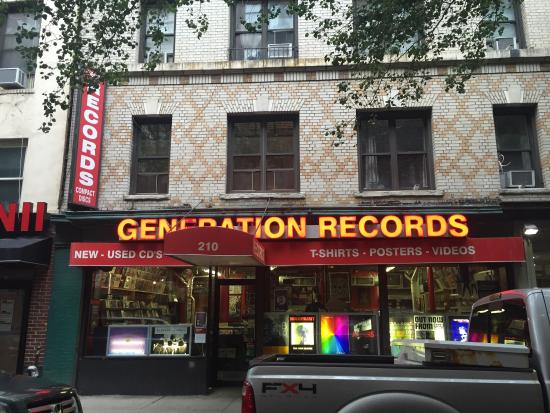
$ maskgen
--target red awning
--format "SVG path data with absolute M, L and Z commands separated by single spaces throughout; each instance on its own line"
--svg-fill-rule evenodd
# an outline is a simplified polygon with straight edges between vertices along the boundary
M 265 251 L 261 243 L 250 234 L 237 230 L 219 227 L 194 227 L 172 232 L 166 234 L 164 241 L 164 254 L 196 265 L 223 265 L 256 266 L 265 265 Z

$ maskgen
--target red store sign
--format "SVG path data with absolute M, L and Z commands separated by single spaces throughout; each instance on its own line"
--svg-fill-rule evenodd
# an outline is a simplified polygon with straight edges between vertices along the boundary
M 70 250 L 70 258 L 69 262 L 70 266 L 146 266 L 177 267 L 190 266 L 186 262 L 170 257 L 163 255 L 163 243 L 72 243 Z
M 23 202 L 20 214 L 19 212 L 17 203 L 10 203 L 5 207 L 0 203 L 0 234 L 5 233 L 15 234 L 20 233 L 39 233 L 44 231 L 46 222 L 47 203 L 43 202 L 38 202 L 36 205 L 36 212 L 33 214 L 33 203 L 29 202 Z
M 80 115 L 80 122 L 73 160 L 73 176 L 71 198 L 70 203 L 86 207 L 93 208 L 97 208 L 97 194 L 99 177 L 104 107 L 105 95 L 105 83 L 100 83 L 98 89 L 90 94 L 88 88 L 85 84 L 82 96 Z

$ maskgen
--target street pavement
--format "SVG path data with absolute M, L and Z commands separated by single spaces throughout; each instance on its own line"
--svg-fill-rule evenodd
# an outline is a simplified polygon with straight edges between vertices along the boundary
M 83 413 L 124 413 L 135 412 L 168 413 L 190 413 L 194 412 L 207 413 L 241 413 L 241 387 L 226 387 L 213 390 L 209 395 L 203 396 L 126 396 L 122 395 L 112 396 L 80 396 L 83 407 Z

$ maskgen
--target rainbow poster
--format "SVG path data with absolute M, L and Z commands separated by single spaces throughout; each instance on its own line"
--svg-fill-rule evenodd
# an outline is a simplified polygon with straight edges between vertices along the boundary
M 348 354 L 350 350 L 349 337 L 349 317 L 346 315 L 323 315 L 321 318 L 321 354 Z

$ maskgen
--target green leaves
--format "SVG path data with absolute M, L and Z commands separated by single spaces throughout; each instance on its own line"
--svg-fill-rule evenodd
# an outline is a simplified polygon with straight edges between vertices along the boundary
M 337 102 L 348 108 L 391 107 L 404 105 L 421 100 L 432 77 L 434 64 L 449 58 L 448 50 L 459 56 L 452 68 L 443 76 L 446 91 L 464 92 L 466 83 L 481 65 L 487 54 L 486 39 L 503 30 L 502 26 L 511 5 L 517 5 L 522 0 L 355 0 L 347 2 L 340 0 L 288 0 L 288 8 L 273 7 L 258 14 L 257 20 L 239 22 L 250 32 L 256 31 L 283 12 L 295 15 L 312 27 L 305 35 L 326 43 L 332 51 L 325 56 L 326 63 L 336 66 L 348 66 L 353 78 L 339 83 Z M 211 0 L 154 0 L 141 2 L 137 0 L 53 0 L 46 2 L 32 0 L 25 4 L 26 10 L 41 21 L 40 30 L 41 41 L 38 46 L 28 47 L 22 44 L 19 50 L 34 65 L 39 58 L 54 55 L 55 59 L 41 59 L 37 69 L 42 78 L 55 80 L 56 89 L 44 94 L 44 111 L 46 118 L 42 128 L 46 132 L 51 128 L 57 108 L 65 109 L 70 105 L 69 90 L 82 88 L 85 82 L 93 88 L 103 81 L 113 84 L 123 83 L 128 76 L 129 65 L 135 62 L 136 50 L 143 37 L 139 35 L 145 30 L 147 59 L 144 70 L 154 70 L 163 60 L 163 47 L 170 32 L 166 13 L 177 13 L 178 18 L 200 39 L 209 28 L 209 17 L 201 6 Z M 343 120 L 328 133 L 337 140 L 343 138 L 353 121 Z M 39 34 L 23 27 L 18 34 L 18 41 L 35 38 Z M 0 0 L 0 22 L 9 10 L 6 0 Z M 228 6 L 234 7 L 246 0 L 223 0 Z M 303 24 L 297 30 L 304 31 Z

